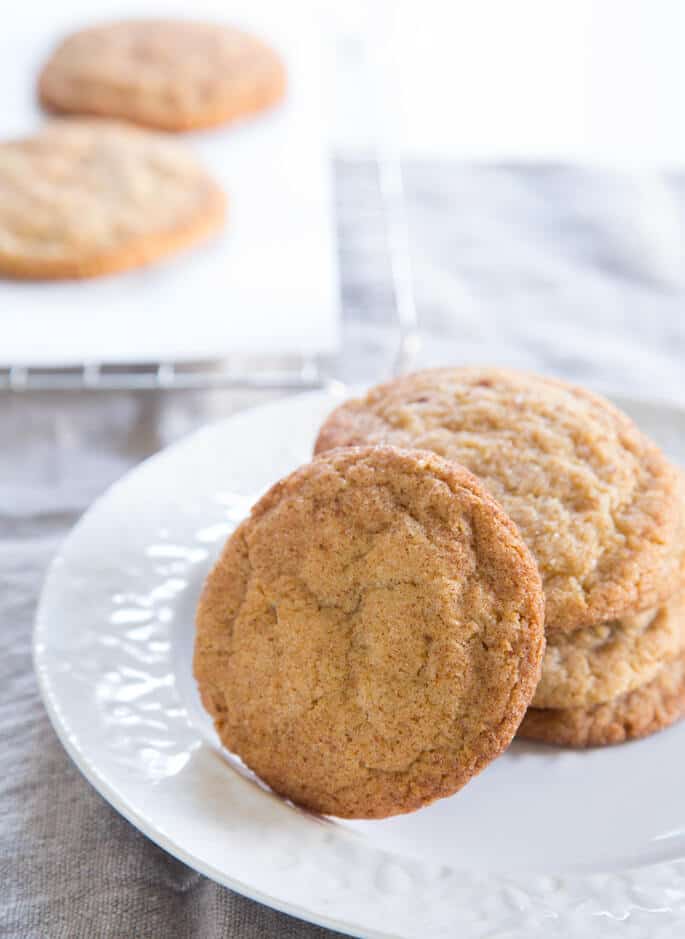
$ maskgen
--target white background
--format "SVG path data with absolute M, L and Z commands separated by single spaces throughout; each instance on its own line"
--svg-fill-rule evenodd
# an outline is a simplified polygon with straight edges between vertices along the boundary
M 349 35 L 368 17 L 372 22 L 373 45 L 392 54 L 398 143 L 407 156 L 430 157 L 572 159 L 629 166 L 685 165 L 685 126 L 682 115 L 682 99 L 685 86 L 685 5 L 679 0 L 461 0 L 378 0 L 367 4 L 348 4 L 330 14 Z M 354 151 L 368 144 L 373 126 L 362 127 L 363 110 L 351 103 L 338 125 L 338 146 Z

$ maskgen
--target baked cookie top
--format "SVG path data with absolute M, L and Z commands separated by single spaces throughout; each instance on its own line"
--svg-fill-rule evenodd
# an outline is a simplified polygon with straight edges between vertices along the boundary
M 33 137 L 0 143 L 0 274 L 21 278 L 67 278 L 101 274 L 141 265 L 200 238 L 222 223 L 226 201 L 218 186 L 183 148 L 161 136 L 107 121 L 54 121 Z
M 279 793 L 316 812 L 349 817 L 381 817 L 410 811 L 459 789 L 508 745 L 533 695 L 544 647 L 542 589 L 534 561 L 511 521 L 470 473 L 431 454 L 384 447 L 341 450 L 316 459 L 270 489 L 229 539 L 203 590 L 198 609 L 194 669 L 202 697 L 224 744 Z
M 372 389 L 365 397 L 342 404 L 324 423 L 314 450 L 318 453 L 339 446 L 386 443 L 431 450 L 472 470 L 512 517 L 537 560 L 545 590 L 547 627 L 565 630 L 587 626 L 659 605 L 677 590 L 685 544 L 682 488 L 679 473 L 628 417 L 603 398 L 557 380 L 510 370 L 479 368 L 445 368 L 413 373 Z
M 670 661 L 685 649 L 685 590 L 678 594 L 662 607 L 598 625 L 567 632 L 556 630 L 548 632 L 540 683 L 537 687 L 532 706 L 538 708 L 562 708 L 585 707 L 610 700 L 650 681 L 666 661 Z
M 275 104 L 284 94 L 286 80 L 284 67 L 278 55 L 258 38 L 228 26 L 190 21 L 132 20 L 106 24 L 84 29 L 65 38 L 44 67 L 39 80 L 39 97 L 44 106 L 54 111 L 112 117 L 166 130 L 185 130 L 229 122 Z

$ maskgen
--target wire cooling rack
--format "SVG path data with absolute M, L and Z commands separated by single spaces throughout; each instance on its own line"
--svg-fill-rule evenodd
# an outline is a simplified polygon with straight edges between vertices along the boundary
M 304 390 L 324 387 L 333 381 L 332 375 L 323 370 L 323 363 L 313 358 L 289 366 L 286 362 L 281 368 L 237 368 L 222 361 L 203 363 L 153 363 L 138 365 L 105 365 L 90 363 L 68 368 L 37 368 L 22 366 L 0 367 L 0 389 L 18 392 L 37 391 L 70 391 L 93 390 L 107 391 L 180 390 L 199 390 L 217 388 L 233 388 L 263 390 Z
M 69 367 L 0 366 L 0 391 L 23 392 L 204 390 L 219 389 L 298 391 L 341 385 L 342 359 L 346 353 L 344 347 L 337 357 L 309 356 L 283 356 L 271 360 L 228 356 L 217 360 L 197 362 L 154 362 L 143 364 L 105 364 L 92 361 Z M 392 333 L 393 349 L 391 372 L 398 375 L 409 368 L 418 346 L 418 326 L 413 287 L 410 245 L 402 167 L 394 129 L 391 88 L 388 66 L 378 54 L 379 23 L 367 23 L 367 29 L 353 37 L 362 56 L 370 90 L 366 103 L 371 109 L 374 131 L 373 156 L 388 258 L 394 307 L 387 328 Z

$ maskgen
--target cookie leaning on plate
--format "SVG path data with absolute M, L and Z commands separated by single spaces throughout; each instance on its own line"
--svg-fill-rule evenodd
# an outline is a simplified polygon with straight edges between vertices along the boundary
M 323 425 L 314 450 L 319 453 L 341 445 L 388 444 L 430 450 L 470 468 L 511 516 L 536 558 L 545 587 L 547 628 L 570 630 L 599 623 L 658 606 L 671 597 L 680 584 L 685 538 L 682 489 L 679 474 L 656 446 L 639 431 L 634 422 L 603 398 L 558 380 L 503 369 L 447 368 L 417 372 L 372 389 L 363 398 L 340 405 Z
M 228 26 L 188 21 L 132 20 L 95 26 L 72 34 L 61 43 L 43 69 L 39 81 L 39 98 L 46 108 L 61 113 L 84 114 L 116 118 L 164 130 L 177 131 L 206 127 L 233 121 L 274 105 L 283 97 L 286 81 L 284 66 L 277 54 L 258 38 Z
M 542 589 L 535 564 L 512 522 L 470 473 L 431 454 L 383 447 L 340 450 L 320 457 L 271 488 L 230 538 L 206 583 L 198 608 L 194 671 L 205 707 L 212 715 L 221 740 L 277 792 L 314 811 L 346 817 L 381 817 L 411 811 L 459 789 L 508 745 L 535 691 L 544 647 Z
M 56 120 L 33 137 L 0 143 L 0 275 L 29 279 L 54 279 L 89 277 L 141 266 L 204 238 L 223 223 L 226 197 L 218 186 L 184 149 L 159 135 L 109 122 Z

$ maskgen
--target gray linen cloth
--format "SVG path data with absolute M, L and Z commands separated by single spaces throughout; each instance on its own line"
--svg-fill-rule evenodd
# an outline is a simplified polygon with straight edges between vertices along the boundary
M 0 935 L 17 939 L 121 939 L 334 936 L 332 932 L 271 911 L 205 879 L 155 846 L 108 806 L 71 764 L 53 732 L 38 697 L 30 656 L 32 620 L 45 568 L 69 528 L 100 492 L 143 458 L 203 424 L 268 396 L 231 392 L 163 394 L 0 394 L 0 743 Z M 413 240 L 416 289 L 424 340 L 416 364 L 491 362 L 544 370 L 592 384 L 633 393 L 685 400 L 683 289 L 682 184 L 678 178 L 620 176 L 556 166 L 490 167 L 415 164 L 407 167 L 409 211 Z M 393 337 L 383 325 L 393 302 L 374 167 L 348 162 L 337 166 L 346 341 L 339 375 L 352 382 L 383 378 L 392 353 Z

